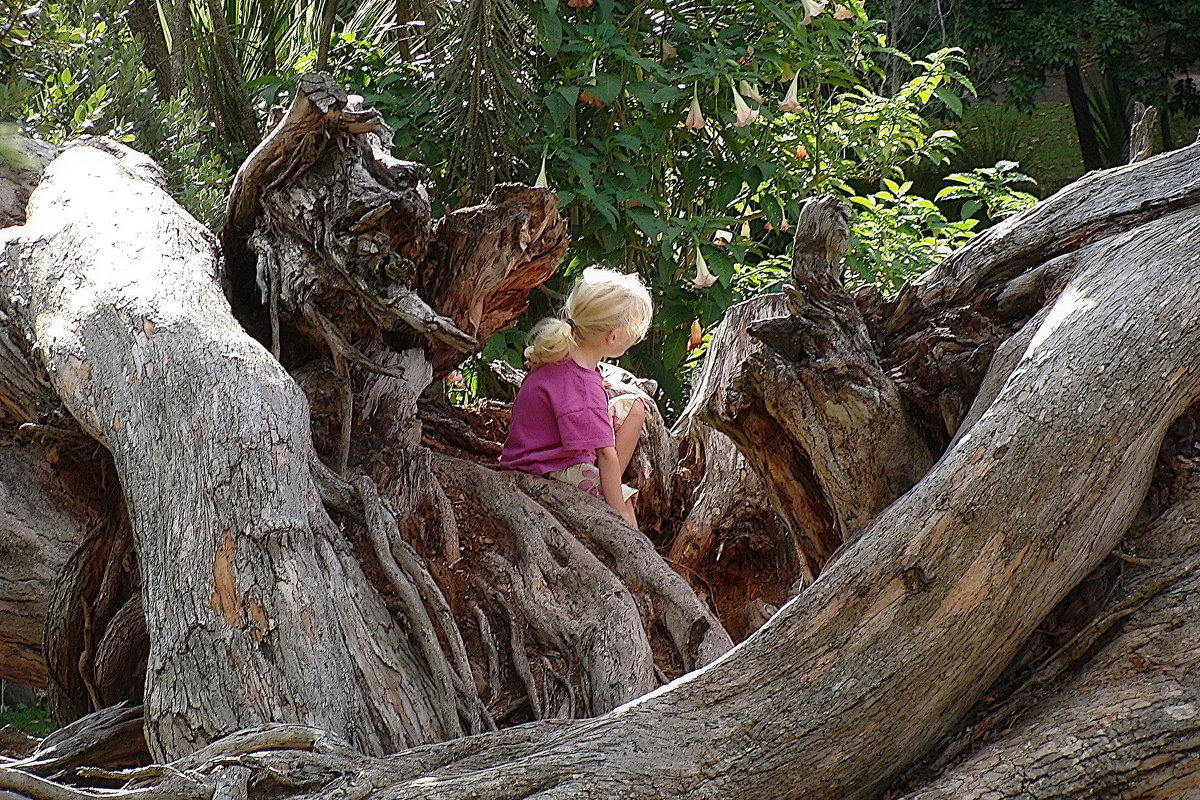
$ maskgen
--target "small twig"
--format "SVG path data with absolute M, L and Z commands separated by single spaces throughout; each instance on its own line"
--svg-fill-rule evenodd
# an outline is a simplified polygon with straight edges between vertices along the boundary
M 470 603 L 470 609 L 477 623 L 488 672 L 488 686 L 490 691 L 489 704 L 495 699 L 500 682 L 499 657 L 494 635 L 486 615 L 475 603 Z
M 1152 560 L 1115 550 L 1112 555 L 1123 562 L 1139 566 L 1150 566 L 1154 563 Z

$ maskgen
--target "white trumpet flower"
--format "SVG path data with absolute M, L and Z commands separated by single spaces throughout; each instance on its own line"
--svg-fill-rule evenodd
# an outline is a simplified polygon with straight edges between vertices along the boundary
M 758 109 L 752 109 L 738 92 L 736 87 L 731 84 L 731 88 L 734 100 L 736 115 L 736 120 L 733 127 L 744 127 L 755 121 L 758 117 L 760 113 Z
M 796 72 L 790 84 L 784 99 L 777 105 L 781 111 L 794 113 L 800 110 L 801 106 L 798 100 L 798 82 L 799 72 Z
M 701 249 L 697 246 L 696 259 L 696 275 L 692 282 L 694 288 L 706 288 L 710 287 L 716 282 L 717 278 L 709 269 L 702 253 Z
M 805 15 L 801 23 L 803 25 L 810 25 L 813 17 L 821 13 L 827 5 L 827 0 L 821 0 L 819 3 L 814 0 L 801 0 L 804 9 Z
M 764 98 L 758 93 L 756 87 L 751 85 L 747 80 L 741 80 L 739 84 L 740 93 L 744 96 L 760 104 L 764 103 Z
M 706 123 L 701 111 L 696 92 L 694 91 L 693 99 L 690 104 L 688 112 L 684 122 L 684 128 L 688 130 L 698 131 L 706 127 Z

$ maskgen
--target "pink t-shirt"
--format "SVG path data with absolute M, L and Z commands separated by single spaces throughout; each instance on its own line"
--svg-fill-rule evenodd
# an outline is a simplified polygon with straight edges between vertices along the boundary
M 598 448 L 615 446 L 615 439 L 603 381 L 598 371 L 585 368 L 569 357 L 561 361 L 534 367 L 524 380 L 513 405 L 509 435 L 504 445 L 500 460 L 501 467 L 542 475 L 581 463 L 595 463 L 595 452 Z

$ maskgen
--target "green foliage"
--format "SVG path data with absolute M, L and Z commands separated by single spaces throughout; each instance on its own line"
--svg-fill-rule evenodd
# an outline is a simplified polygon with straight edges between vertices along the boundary
M 231 176 L 230 157 L 211 145 L 204 113 L 192 106 L 186 93 L 165 100 L 158 95 L 151 75 L 141 62 L 141 47 L 129 28 L 120 2 L 112 0 L 78 0 L 72 3 L 52 3 L 26 11 L 18 42 L 12 30 L 0 43 L 0 49 L 18 58 L 0 88 L 0 118 L 16 123 L 22 133 L 58 144 L 85 135 L 104 135 L 122 141 L 154 158 L 166 171 L 172 193 L 195 217 L 213 226 L 223 213 L 225 192 Z
M 982 207 L 990 220 L 997 221 L 1025 210 L 1037 202 L 1037 198 L 1032 194 L 1016 189 L 1015 185 L 1024 183 L 1033 184 L 1033 179 L 1017 171 L 1019 163 L 1001 160 L 993 167 L 978 168 L 968 173 L 952 173 L 947 179 L 957 184 L 942 189 L 934 199 L 940 200 L 951 199 L 964 200 L 961 213 L 964 220 L 973 217 Z
M 29 735 L 42 738 L 54 731 L 55 727 L 46 709 L 29 708 L 22 705 L 18 705 L 0 714 L 0 727 L 10 724 Z
M 759 263 L 787 249 L 790 237 L 783 235 L 805 198 L 824 191 L 850 197 L 884 180 L 903 181 L 905 169 L 924 161 L 944 161 L 956 143 L 952 134 L 930 128 L 923 115 L 928 108 L 959 108 L 958 92 L 971 92 L 958 52 L 944 49 L 919 60 L 893 49 L 859 7 L 850 19 L 836 19 L 828 12 L 803 25 L 803 10 L 797 4 L 758 0 L 680 4 L 606 0 L 578 8 L 552 0 L 518 6 L 470 0 L 457 6 L 457 26 L 442 39 L 426 72 L 412 67 L 354 74 L 352 79 L 397 128 L 397 149 L 432 166 L 441 200 L 450 208 L 479 198 L 480 189 L 505 178 L 532 182 L 542 169 L 559 196 L 574 233 L 572 259 L 550 290 L 561 292 L 581 267 L 595 263 L 638 272 L 654 293 L 659 312 L 648 340 L 627 356 L 633 369 L 656 378 L 673 403 L 684 394 L 678 371 L 687 358 L 688 329 L 693 318 L 708 326 L 720 320 L 729 305 L 757 289 L 740 275 L 770 275 Z M 894 284 L 928 258 L 904 258 L 888 265 L 876 258 L 873 270 Z M 712 287 L 697 289 L 691 283 L 699 254 L 718 279 Z M 694 100 L 706 122 L 704 129 L 690 131 L 683 123 Z M 901 224 L 903 214 L 878 216 L 870 229 L 883 237 L 888 220 Z M 535 298 L 533 315 L 548 313 L 553 303 L 546 297 Z M 520 342 L 505 338 L 505 357 L 516 361 Z M 372 49 L 355 40 L 363 55 Z M 747 107 L 739 120 L 738 99 Z
M 969 239 L 977 222 L 968 215 L 959 221 L 947 220 L 938 206 L 928 199 L 911 193 L 912 183 L 907 181 L 901 184 L 885 179 L 883 189 L 870 195 L 850 198 L 855 210 L 851 225 L 851 246 L 846 257 L 846 264 L 862 282 L 874 284 L 886 293 L 898 290 L 906 278 L 923 273 Z

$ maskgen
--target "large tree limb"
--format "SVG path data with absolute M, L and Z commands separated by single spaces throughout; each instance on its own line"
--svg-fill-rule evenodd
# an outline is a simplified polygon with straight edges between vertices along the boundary
M 459 721 L 439 717 L 427 675 L 349 555 L 340 551 L 338 534 L 321 506 L 309 469 L 309 438 L 305 400 L 277 363 L 236 325 L 218 288 L 214 243 L 202 228 L 180 211 L 154 180 L 154 165 L 130 151 L 75 147 L 56 160 L 33 195 L 27 227 L 8 230 L 0 288 L 5 296 L 28 298 L 16 312 L 62 400 L 81 426 L 111 451 L 122 481 L 141 566 L 151 645 L 147 674 L 148 739 L 156 757 L 181 753 L 229 730 L 264 720 L 292 719 L 321 725 L 372 752 L 459 734 Z M 163 470 L 164 460 L 189 453 L 183 468 Z M 152 251 L 127 244 L 148 241 L 168 243 Z M 344 587 L 333 597 L 323 589 L 328 584 Z
M 1044 800 L 1081 794 L 1108 797 L 1179 798 L 1200 788 L 1200 687 L 1200 622 L 1192 611 L 1200 601 L 1200 529 L 1195 522 L 1200 510 L 1200 482 L 1193 477 L 1182 498 L 1123 546 L 1135 553 L 1141 565 L 1120 597 L 1019 688 L 1012 699 L 974 728 L 1005 732 L 908 798 L 912 800 L 974 800 L 1010 798 Z M 1068 673 L 1114 628 L 1120 630 L 1076 674 Z

